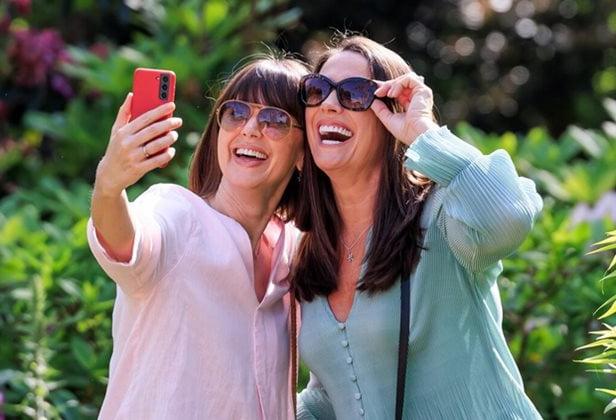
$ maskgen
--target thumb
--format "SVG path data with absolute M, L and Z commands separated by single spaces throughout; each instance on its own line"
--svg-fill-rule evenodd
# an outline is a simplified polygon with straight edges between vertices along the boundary
M 129 92 L 126 97 L 124 101 L 120 107 L 117 114 L 116 119 L 112 127 L 112 134 L 116 132 L 120 128 L 129 122 L 131 114 L 130 113 L 131 106 L 133 94 Z

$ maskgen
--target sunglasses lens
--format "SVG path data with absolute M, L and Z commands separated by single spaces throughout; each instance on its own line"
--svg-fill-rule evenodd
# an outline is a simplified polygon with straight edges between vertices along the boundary
M 249 120 L 251 113 L 251 109 L 247 104 L 237 101 L 228 101 L 222 105 L 218 113 L 219 125 L 226 130 L 233 130 L 243 125 Z
M 292 124 L 291 117 L 288 113 L 281 109 L 270 107 L 266 107 L 261 109 L 257 115 L 257 120 L 263 131 L 263 134 L 275 140 L 283 138 L 288 134 Z
M 301 90 L 301 94 L 303 102 L 308 106 L 314 106 L 318 105 L 324 101 L 331 92 L 332 86 L 325 80 L 321 78 L 312 76 L 305 79 Z
M 368 109 L 374 100 L 374 93 L 377 87 L 377 84 L 371 80 L 360 78 L 351 78 L 338 85 L 338 93 L 340 102 L 342 106 L 350 110 L 357 111 L 364 111 Z

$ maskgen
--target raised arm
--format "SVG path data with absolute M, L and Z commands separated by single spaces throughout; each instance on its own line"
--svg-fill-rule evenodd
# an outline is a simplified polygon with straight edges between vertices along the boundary
M 405 166 L 421 173 L 436 182 L 441 189 L 439 203 L 435 208 L 435 219 L 456 259 L 467 269 L 475 272 L 483 270 L 517 249 L 527 235 L 542 207 L 542 201 L 532 181 L 518 175 L 509 155 L 503 149 L 485 155 L 453 134 L 445 127 L 428 130 L 407 149 Z
M 531 180 L 519 176 L 508 154 L 501 149 L 487 156 L 454 135 L 445 127 L 438 127 L 432 118 L 433 98 L 432 90 L 425 85 L 423 77 L 411 72 L 398 78 L 381 83 L 375 94 L 380 97 L 394 98 L 403 108 L 404 112 L 391 112 L 382 101 L 374 101 L 372 109 L 388 130 L 400 141 L 408 145 L 405 166 L 430 178 L 444 190 L 439 193 L 440 203 L 436 207 L 438 213 L 437 220 L 451 250 L 462 265 L 470 271 L 481 271 L 516 249 L 525 238 L 542 206 L 542 201 Z
M 97 168 L 91 206 L 91 214 L 97 237 L 109 256 L 120 262 L 130 261 L 135 235 L 135 228 L 128 209 L 128 202 L 125 189 L 135 183 L 151 170 L 167 165 L 176 153 L 171 146 L 178 138 L 178 134 L 174 130 L 181 126 L 182 121 L 178 118 L 161 119 L 175 108 L 173 103 L 163 105 L 142 115 L 129 123 L 132 96 L 130 92 L 119 109 L 111 134 L 107 149 Z

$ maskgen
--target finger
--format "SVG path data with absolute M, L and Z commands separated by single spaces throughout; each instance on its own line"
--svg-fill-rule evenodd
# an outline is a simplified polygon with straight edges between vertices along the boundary
M 134 134 L 138 132 L 157 121 L 171 115 L 171 114 L 175 108 L 175 103 L 169 102 L 153 109 L 136 118 L 126 126 L 126 132 L 129 134 Z
M 408 115 L 423 115 L 432 117 L 432 112 L 434 104 L 432 92 L 429 88 L 425 87 L 417 90 L 414 94 L 408 108 L 405 113 Z
M 138 147 L 166 134 L 167 133 L 178 128 L 182 125 L 182 119 L 177 117 L 172 117 L 152 124 L 135 133 L 130 139 L 130 147 Z
M 151 156 L 140 164 L 140 168 L 144 174 L 153 170 L 154 169 L 163 167 L 167 165 L 172 160 L 176 153 L 176 148 L 170 147 L 163 152 L 157 155 Z
M 147 144 L 147 150 L 148 154 L 153 155 L 157 154 L 163 150 L 167 148 L 176 142 L 178 138 L 178 133 L 175 131 L 170 131 L 164 135 L 148 143 Z M 145 143 L 144 145 L 140 147 L 145 147 Z
M 384 102 L 379 100 L 376 100 L 372 102 L 371 108 L 377 117 L 389 131 L 391 125 L 391 121 L 394 115 L 394 113 L 388 109 Z
M 119 109 L 115 120 L 111 130 L 112 135 L 121 127 L 128 123 L 130 119 L 130 111 L 132 100 L 132 96 L 133 96 L 132 92 L 129 92 L 126 97 Z
M 384 97 L 388 95 L 388 93 L 393 81 L 384 81 L 386 82 L 380 81 L 375 81 L 379 86 L 375 91 L 375 95 L 379 97 Z

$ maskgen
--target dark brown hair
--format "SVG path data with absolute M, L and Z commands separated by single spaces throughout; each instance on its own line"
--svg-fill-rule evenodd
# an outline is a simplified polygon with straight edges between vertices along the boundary
M 234 72 L 225 84 L 213 106 L 206 126 L 193 156 L 189 172 L 189 189 L 201 197 L 211 197 L 218 189 L 222 176 L 217 154 L 217 141 L 219 129 L 215 113 L 222 102 L 231 99 L 235 99 L 278 107 L 286 110 L 304 127 L 304 113 L 299 100 L 298 93 L 300 78 L 308 72 L 307 66 L 298 60 L 284 56 L 282 57 L 267 56 L 249 62 Z M 299 180 L 297 174 L 293 174 L 283 194 L 276 212 L 285 221 L 292 219 L 296 210 L 299 193 Z
M 422 236 L 420 221 L 424 200 L 433 183 L 415 176 L 403 166 L 405 146 L 386 131 L 385 139 L 376 139 L 385 143 L 379 148 L 382 152 L 382 167 L 373 218 L 374 223 L 369 247 L 365 256 L 367 268 L 358 285 L 358 290 L 364 290 L 371 294 L 389 289 L 401 275 L 404 279 L 412 273 L 418 261 L 421 250 Z M 326 174 L 316 166 L 309 147 L 305 153 L 302 189 L 302 199 L 296 218 L 296 225 L 305 233 L 300 244 L 293 278 L 297 298 L 310 301 L 317 295 L 328 296 L 338 288 L 339 244 L 340 228 L 342 224 L 331 182 Z M 361 36 L 342 36 L 331 48 L 318 58 L 313 71 L 319 72 L 323 65 L 334 55 L 343 51 L 350 51 L 362 55 L 368 62 L 373 78 L 377 80 L 389 80 L 410 72 L 410 66 L 397 54 L 378 43 Z M 398 107 L 389 102 L 388 107 L 393 110 Z

